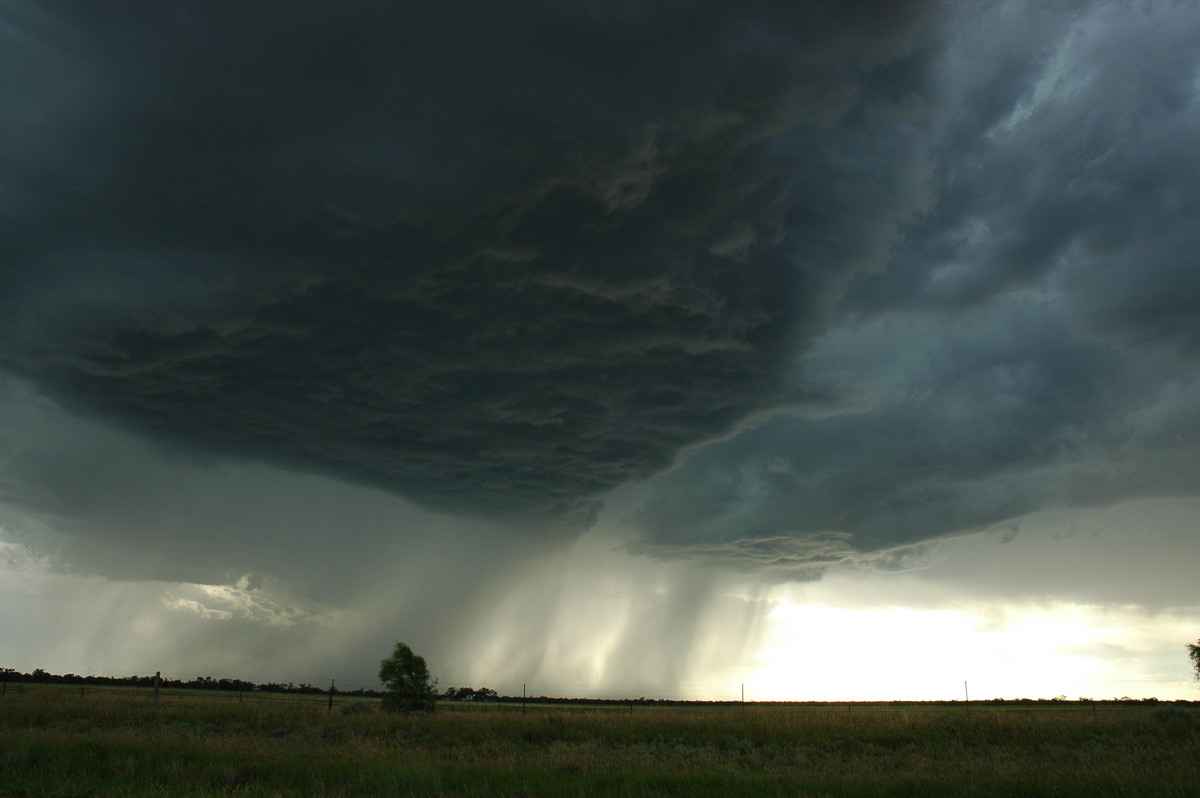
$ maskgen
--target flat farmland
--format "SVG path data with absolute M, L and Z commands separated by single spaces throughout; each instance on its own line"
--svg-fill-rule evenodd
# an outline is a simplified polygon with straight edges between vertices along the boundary
M 381 712 L 375 700 L 338 697 L 330 710 L 325 696 L 286 697 L 207 691 L 164 691 L 156 701 L 146 689 L 11 684 L 0 698 L 0 796 L 340 796 L 363 795 L 534 796 L 727 796 L 732 795 L 903 796 L 1191 796 L 1200 794 L 1200 708 L 1193 704 L 1041 702 L 1032 704 L 859 704 L 595 705 L 445 704 L 434 714 L 405 715 Z

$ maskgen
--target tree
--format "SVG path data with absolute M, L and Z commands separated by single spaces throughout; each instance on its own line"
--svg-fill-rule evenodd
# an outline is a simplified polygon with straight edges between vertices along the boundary
M 409 646 L 401 642 L 397 642 L 391 656 L 381 661 L 379 677 L 386 690 L 383 701 L 384 708 L 395 711 L 434 711 L 436 696 L 436 680 L 431 679 L 425 659 L 413 652 Z
M 1195 674 L 1194 676 L 1196 680 L 1200 681 L 1200 641 L 1198 639 L 1197 644 L 1187 644 L 1189 656 L 1192 661 Z

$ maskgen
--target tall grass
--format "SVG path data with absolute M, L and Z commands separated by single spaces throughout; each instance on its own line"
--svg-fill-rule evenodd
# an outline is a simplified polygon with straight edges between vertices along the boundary
M 808 795 L 994 795 L 1063 796 L 1200 794 L 1200 719 L 1195 708 L 1103 705 L 1095 714 L 1080 705 L 1031 710 L 974 706 L 968 715 L 962 707 L 809 705 L 602 708 L 482 706 L 411 716 L 380 713 L 371 702 L 340 701 L 331 713 L 323 701 L 165 695 L 156 701 L 140 690 L 80 691 L 39 687 L 0 696 L 0 795 L 151 795 L 342 796 L 366 794 L 487 796 Z

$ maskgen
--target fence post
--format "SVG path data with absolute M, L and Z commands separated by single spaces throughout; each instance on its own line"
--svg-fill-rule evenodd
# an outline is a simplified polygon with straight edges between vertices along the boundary
M 154 678 L 153 689 L 153 697 L 156 701 L 159 697 L 159 691 L 161 683 L 161 671 L 157 671 Z
M 329 691 L 328 702 L 328 710 L 332 712 L 333 706 L 333 700 L 335 689 L 335 680 L 331 678 L 331 686 Z

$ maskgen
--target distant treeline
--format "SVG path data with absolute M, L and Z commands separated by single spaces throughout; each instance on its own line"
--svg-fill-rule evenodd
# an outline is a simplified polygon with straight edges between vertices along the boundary
M 159 683 L 162 688 L 174 688 L 231 691 L 253 691 L 277 693 L 310 694 L 324 694 L 330 691 L 307 683 L 256 683 L 238 679 L 199 676 L 191 680 L 162 678 Z M 152 675 L 146 676 L 137 675 L 122 677 L 69 674 L 59 675 L 53 674 L 39 668 L 30 673 L 23 673 L 14 669 L 0 669 L 0 679 L 6 682 L 49 683 L 75 685 L 154 687 L 156 677 Z M 361 688 L 353 691 L 336 690 L 339 695 L 366 697 L 381 697 L 383 692 Z
M 516 696 L 500 695 L 491 688 L 450 687 L 438 695 L 438 699 L 448 701 L 483 701 L 505 703 L 553 704 L 699 706 L 726 706 L 746 703 L 736 700 L 691 700 L 640 698 L 577 698 L 546 696 Z M 306 683 L 256 683 L 238 679 L 199 676 L 191 680 L 162 678 L 159 685 L 163 688 L 302 694 L 327 694 L 332 691 Z M 28 674 L 9 668 L 1 668 L 0 681 L 7 682 L 50 683 L 74 685 L 118 686 L 154 688 L 155 675 L 121 677 L 68 674 L 56 675 L 39 668 Z M 1132 703 L 1153 704 L 1162 703 L 1156 698 L 1115 697 L 1107 700 L 1082 697 L 1072 700 L 1061 696 L 1054 698 L 986 699 L 968 702 L 974 704 L 1013 705 L 1070 703 Z M 930 701 L 888 701 L 832 702 L 869 705 L 907 705 L 952 706 L 964 703 L 956 700 L 934 700 Z M 332 690 L 339 695 L 369 698 L 382 698 L 384 691 L 360 688 L 355 690 Z M 756 704 L 806 704 L 819 705 L 831 702 L 755 701 Z M 1184 699 L 1178 699 L 1171 703 L 1182 704 L 1197 703 Z
M 736 699 L 718 700 L 692 699 L 612 698 L 577 698 L 538 696 L 495 696 L 487 700 L 507 703 L 607 705 L 622 706 L 636 705 L 685 706 L 733 706 L 752 703 L 759 706 L 780 705 L 802 706 L 807 705 L 817 707 L 832 704 L 853 704 L 867 706 L 962 706 L 967 703 L 974 705 L 992 704 L 997 705 L 1052 705 L 1066 703 L 1130 703 L 1151 704 L 1168 703 L 1152 697 L 1137 699 L 1128 697 L 1107 699 L 1081 698 L 1067 702 L 1062 699 L 1030 698 L 1008 699 L 998 698 L 966 702 L 959 700 L 927 700 L 805 701 L 741 700 Z M 1177 699 L 1171 703 L 1194 704 L 1186 699 Z

